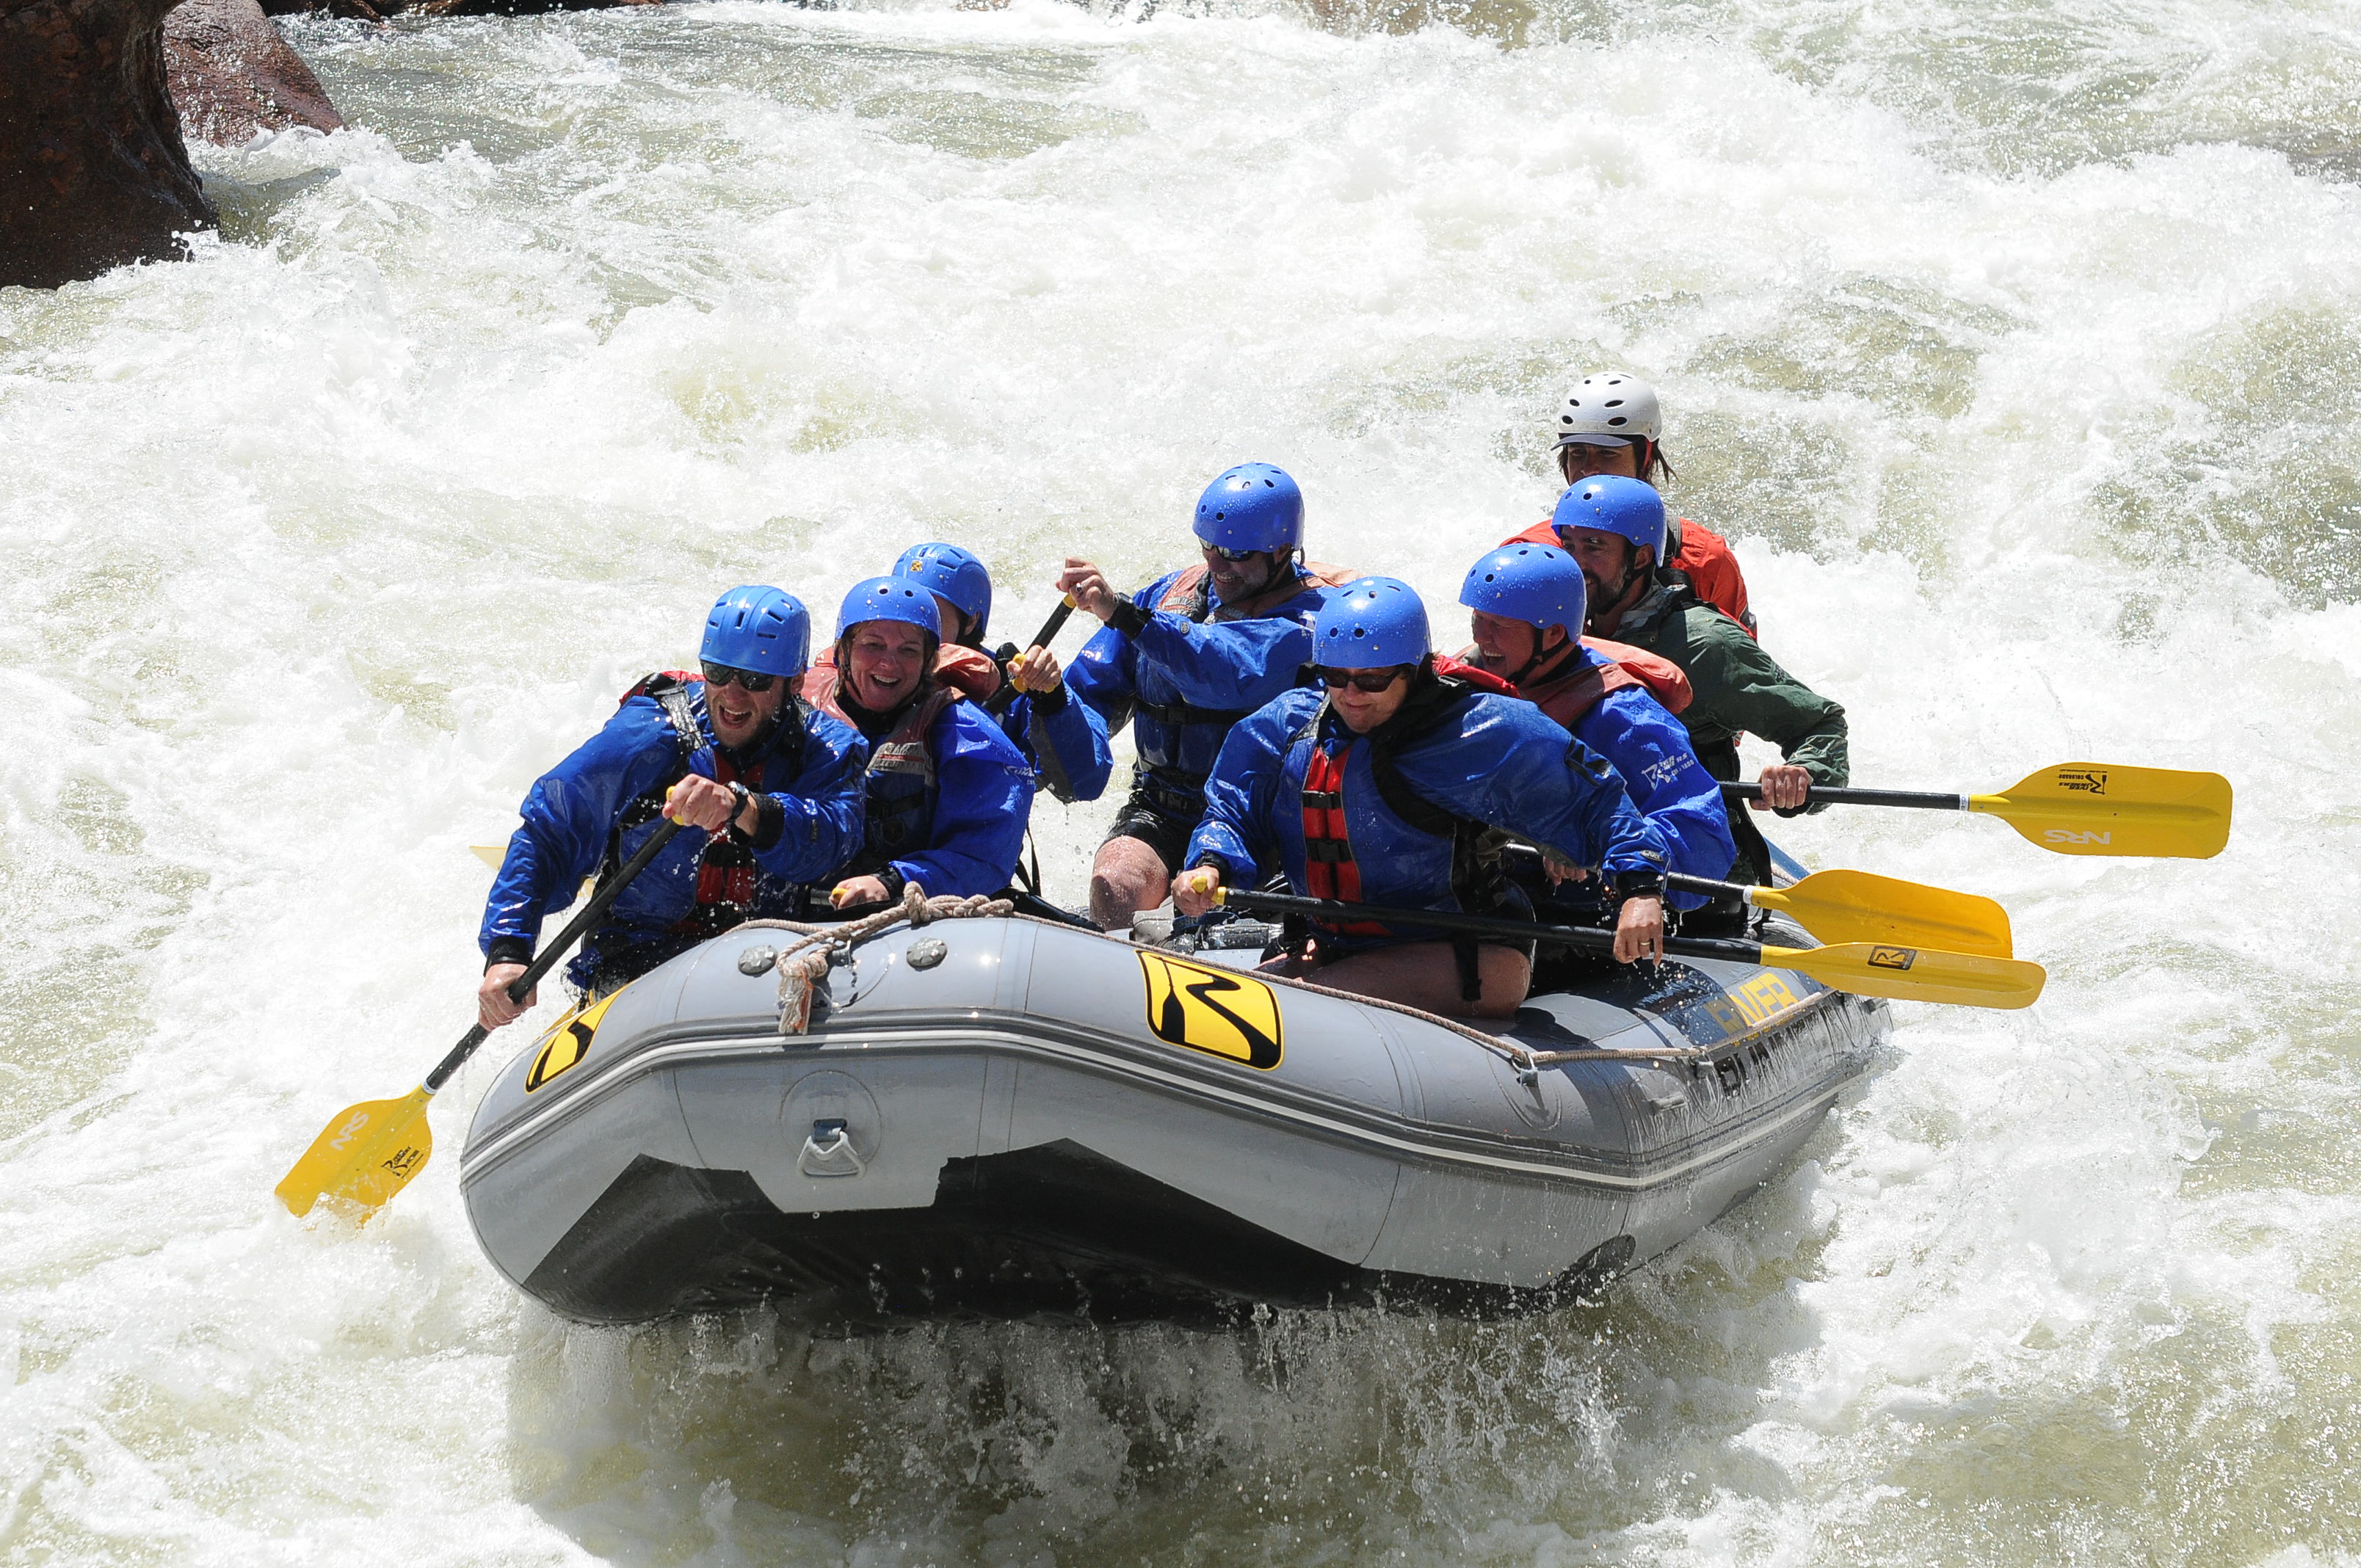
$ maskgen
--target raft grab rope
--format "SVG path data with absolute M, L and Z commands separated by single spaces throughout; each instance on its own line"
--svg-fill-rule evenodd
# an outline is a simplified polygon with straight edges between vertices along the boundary
M 803 939 L 781 950 L 772 963 L 778 975 L 778 1032 L 782 1039 L 801 1036 L 808 1031 L 814 986 L 827 972 L 838 955 L 904 921 L 917 928 L 938 919 L 1009 916 L 1014 907 L 1012 901 L 978 895 L 927 897 L 921 885 L 914 883 L 905 884 L 901 902 L 852 921 L 840 924 L 808 923 L 773 919 L 744 922 L 733 930 L 782 929 L 798 934 Z

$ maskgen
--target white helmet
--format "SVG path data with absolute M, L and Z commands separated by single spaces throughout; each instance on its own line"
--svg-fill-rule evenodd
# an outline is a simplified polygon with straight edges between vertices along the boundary
M 1605 372 L 1587 375 L 1562 405 L 1554 426 L 1556 447 L 1582 444 L 1615 447 L 1629 446 L 1632 438 L 1642 438 L 1653 444 L 1659 440 L 1661 429 L 1660 405 L 1653 388 L 1627 373 Z

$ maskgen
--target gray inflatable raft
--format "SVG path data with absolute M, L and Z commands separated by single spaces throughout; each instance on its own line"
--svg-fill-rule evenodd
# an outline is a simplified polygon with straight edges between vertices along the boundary
M 1497 1036 L 1245 973 L 1253 953 L 1183 955 L 1020 917 L 949 920 L 875 937 L 829 974 L 808 1034 L 782 1038 L 769 950 L 788 937 L 774 929 L 727 933 L 557 1025 L 502 1070 L 477 1111 L 463 1157 L 464 1200 L 485 1252 L 522 1289 L 567 1318 L 611 1323 L 799 1297 L 847 1317 L 1083 1312 L 1098 1318 L 1193 1317 L 1254 1303 L 1426 1302 L 1469 1312 L 1544 1306 L 1689 1237 L 1773 1175 L 1869 1060 L 1888 1029 L 1884 1004 L 1828 991 L 1799 973 L 1707 960 L 1611 973 L 1575 992 L 1537 996 Z M 1773 927 L 1770 940 L 1808 946 L 1799 932 Z

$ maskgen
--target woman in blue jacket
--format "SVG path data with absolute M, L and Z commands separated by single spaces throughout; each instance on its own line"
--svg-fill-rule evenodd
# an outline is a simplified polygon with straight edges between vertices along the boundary
M 991 895 L 1009 885 L 1019 857 L 1033 797 L 1033 772 L 1012 741 L 956 688 L 934 678 L 940 620 L 931 592 L 906 578 L 883 576 L 853 586 L 840 609 L 833 666 L 813 669 L 803 693 L 817 707 L 853 726 L 869 743 L 864 840 L 839 874 L 829 900 L 838 909 L 855 910 L 900 899 L 906 883 L 917 883 L 928 895 Z
M 1219 885 L 1252 886 L 1276 868 L 1300 895 L 1484 915 L 1530 912 L 1522 897 L 1477 850 L 1485 829 L 1514 832 L 1574 865 L 1600 865 L 1620 901 L 1615 955 L 1624 963 L 1661 952 L 1664 841 L 1632 808 L 1612 767 L 1494 678 L 1433 657 L 1425 612 L 1414 591 L 1394 578 L 1365 577 L 1345 587 L 1322 609 L 1312 628 L 1323 692 L 1288 691 L 1237 726 L 1223 745 L 1174 896 L 1182 915 L 1203 913 Z M 1321 983 L 1433 1011 L 1512 1016 L 1531 984 L 1532 946 L 1435 938 L 1412 927 L 1356 921 L 1312 926 L 1309 950 L 1278 962 Z

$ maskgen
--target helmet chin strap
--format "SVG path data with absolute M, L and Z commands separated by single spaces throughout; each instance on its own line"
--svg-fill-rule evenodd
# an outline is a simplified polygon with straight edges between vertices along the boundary
M 1547 627 L 1534 627 L 1533 653 L 1514 673 L 1504 677 L 1512 685 L 1521 686 L 1529 676 L 1577 643 L 1577 639 L 1570 633 L 1565 641 L 1554 650 L 1544 645 Z

